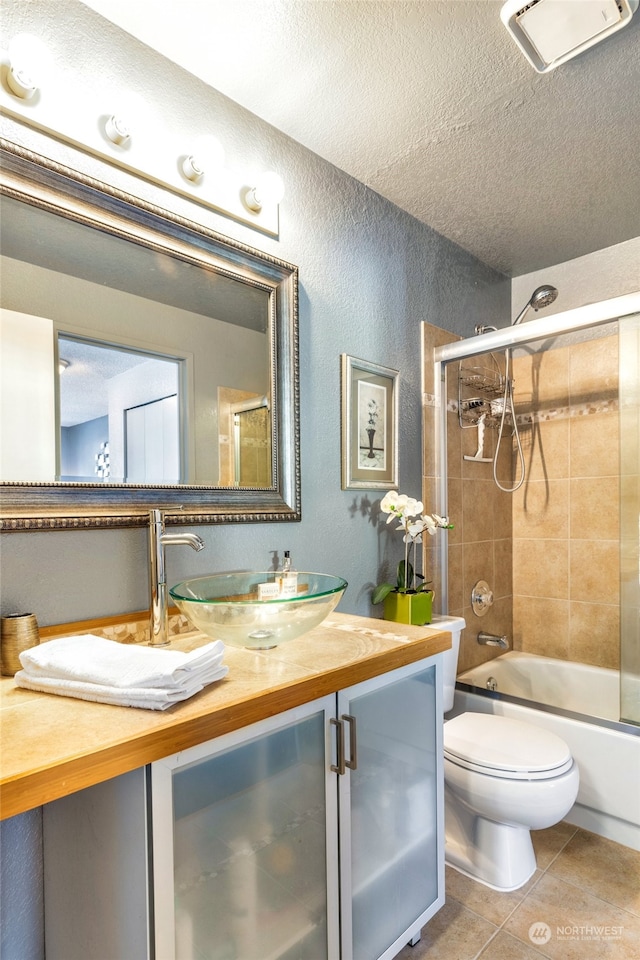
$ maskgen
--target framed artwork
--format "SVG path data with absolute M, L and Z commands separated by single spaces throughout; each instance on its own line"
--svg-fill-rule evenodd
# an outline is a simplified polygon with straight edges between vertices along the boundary
M 341 387 L 342 489 L 392 489 L 398 486 L 398 371 L 342 354 L 341 359 L 342 368 Z

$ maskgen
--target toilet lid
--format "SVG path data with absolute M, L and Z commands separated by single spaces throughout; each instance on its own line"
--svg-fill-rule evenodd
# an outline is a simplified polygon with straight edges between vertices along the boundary
M 568 746 L 562 739 L 551 732 L 522 721 L 491 714 L 465 713 L 446 722 L 444 726 L 444 753 L 446 758 L 460 766 L 490 775 L 512 779 L 542 779 L 559 775 L 572 767 L 572 757 Z

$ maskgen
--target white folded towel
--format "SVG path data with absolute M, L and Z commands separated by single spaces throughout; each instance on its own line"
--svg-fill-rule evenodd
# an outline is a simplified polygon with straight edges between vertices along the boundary
M 115 705 L 160 710 L 165 710 L 176 703 L 189 698 L 213 681 L 221 679 L 228 673 L 228 667 L 221 665 L 201 672 L 196 680 L 185 682 L 182 687 L 163 688 L 159 687 L 130 687 L 126 688 L 67 679 L 51 678 L 44 676 L 31 676 L 24 670 L 17 672 L 14 679 L 18 686 L 31 690 Z
M 223 665 L 224 645 L 221 641 L 214 641 L 189 653 L 179 651 L 124 644 L 92 635 L 82 635 L 49 641 L 22 652 L 20 658 L 23 669 L 16 673 L 14 679 L 17 685 L 27 689 L 118 705 L 163 710 L 198 693 L 207 685 L 226 676 L 229 668 Z
M 121 689 L 148 688 L 181 689 L 183 685 L 195 679 L 202 671 L 221 665 L 224 653 L 224 644 L 220 641 L 214 641 L 189 653 L 133 644 L 124 644 L 92 635 L 82 635 L 51 640 L 22 652 L 19 657 L 24 671 L 31 679 L 43 678 L 65 680 L 103 685 Z

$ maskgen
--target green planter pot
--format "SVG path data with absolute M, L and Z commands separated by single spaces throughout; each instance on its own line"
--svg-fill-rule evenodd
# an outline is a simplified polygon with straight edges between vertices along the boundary
M 409 594 L 404 594 L 393 591 L 387 595 L 384 601 L 384 619 L 414 625 L 424 625 L 431 623 L 432 615 L 433 591 Z

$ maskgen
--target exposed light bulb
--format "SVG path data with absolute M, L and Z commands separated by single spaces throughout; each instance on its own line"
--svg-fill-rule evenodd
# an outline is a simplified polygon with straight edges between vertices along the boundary
M 247 190 L 244 197 L 244 202 L 247 207 L 254 212 L 258 212 L 262 209 L 264 205 L 278 205 L 284 196 L 285 188 L 283 180 L 277 173 L 270 171 L 261 175 L 258 179 L 255 185 Z
M 36 93 L 38 88 L 31 76 L 23 67 L 16 67 L 12 64 L 9 68 L 6 75 L 7 85 L 12 93 L 22 99 L 31 99 Z
M 198 182 L 204 175 L 205 171 L 204 167 L 201 163 L 199 158 L 193 155 L 188 155 L 182 161 L 181 168 L 184 175 L 190 182 Z
M 137 148 L 140 144 L 148 148 L 154 141 L 161 142 L 164 135 L 163 127 L 153 106 L 140 94 L 136 90 L 118 89 L 106 86 L 99 88 L 94 97 L 94 105 L 97 101 L 104 133 L 110 142 L 118 146 L 129 147 L 134 141 Z M 99 109 L 102 105 L 106 106 L 104 110 Z
M 8 51 L 9 65 L 6 75 L 6 83 L 11 93 L 21 99 L 30 100 L 38 91 L 50 70 L 52 62 L 51 54 L 43 42 L 31 34 L 18 34 L 8 43 Z
M 181 160 L 181 170 L 183 174 L 189 181 L 197 183 L 208 173 L 214 173 L 222 168 L 224 161 L 224 148 L 218 139 L 210 134 L 198 138 L 193 144 L 193 150 Z
M 105 133 L 108 139 L 113 143 L 117 145 L 122 145 L 127 142 L 132 137 L 128 126 L 125 120 L 119 115 L 113 113 L 105 120 Z

